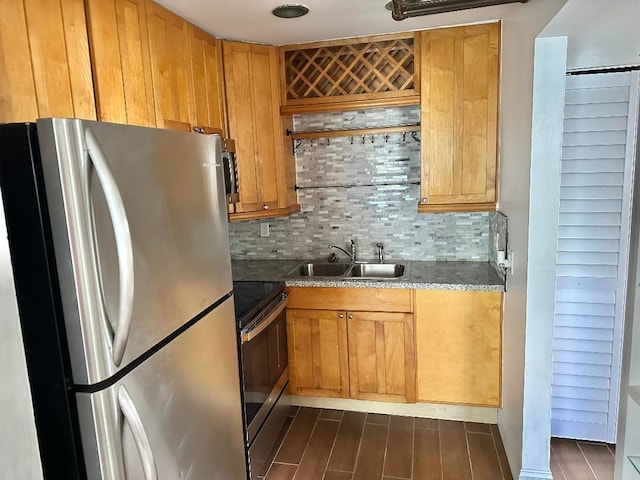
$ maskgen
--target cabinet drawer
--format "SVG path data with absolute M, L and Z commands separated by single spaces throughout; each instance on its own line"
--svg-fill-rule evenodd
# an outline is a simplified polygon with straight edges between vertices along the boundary
M 322 309 L 379 312 L 413 312 L 411 289 L 359 288 L 311 287 L 288 287 L 289 297 L 288 308 L 311 309 Z

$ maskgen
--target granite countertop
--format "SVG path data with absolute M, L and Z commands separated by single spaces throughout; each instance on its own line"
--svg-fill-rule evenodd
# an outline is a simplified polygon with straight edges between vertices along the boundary
M 233 281 L 284 281 L 286 286 L 309 287 L 387 288 L 446 290 L 504 291 L 504 283 L 488 262 L 440 261 L 411 261 L 403 260 L 397 262 L 406 265 L 404 276 L 398 279 L 380 280 L 373 280 L 331 277 L 317 277 L 313 278 L 299 277 L 286 278 L 285 275 L 303 260 L 232 260 Z

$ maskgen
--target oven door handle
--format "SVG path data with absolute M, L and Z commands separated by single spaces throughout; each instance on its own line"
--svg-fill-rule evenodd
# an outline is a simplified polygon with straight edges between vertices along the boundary
M 253 325 L 251 329 L 245 329 L 241 331 L 241 340 L 243 344 L 252 340 L 256 337 L 272 324 L 282 312 L 285 308 L 288 302 L 288 294 L 285 292 L 278 301 L 277 307 L 272 311 L 261 321 L 257 325 Z

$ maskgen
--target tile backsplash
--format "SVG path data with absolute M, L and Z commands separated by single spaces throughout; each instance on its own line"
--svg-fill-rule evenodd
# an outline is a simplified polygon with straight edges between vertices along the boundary
M 490 217 L 490 224 L 489 261 L 494 269 L 504 281 L 506 278 L 506 273 L 503 268 L 497 267 L 498 251 L 506 251 L 508 247 L 508 217 L 501 212 L 495 212 Z
M 375 243 L 383 242 L 386 256 L 390 259 L 487 261 L 489 257 L 489 229 L 491 213 L 418 214 L 420 167 L 420 144 L 409 134 L 396 133 L 387 135 L 309 139 L 304 139 L 296 149 L 297 175 L 301 212 L 289 217 L 230 223 L 231 256 L 240 259 L 319 259 L 329 255 L 328 244 L 337 245 L 347 249 L 351 237 L 356 241 L 360 259 L 374 259 L 376 255 Z M 419 106 L 295 116 L 295 131 L 335 130 L 379 126 L 415 124 L 419 123 Z M 270 237 L 260 237 L 260 223 L 269 223 Z

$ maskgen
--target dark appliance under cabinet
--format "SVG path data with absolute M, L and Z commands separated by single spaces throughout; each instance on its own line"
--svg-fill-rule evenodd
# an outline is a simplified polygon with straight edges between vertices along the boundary
M 240 341 L 241 375 L 250 477 L 255 480 L 262 471 L 288 415 L 289 403 L 284 392 L 288 383 L 288 361 L 285 308 L 287 303 L 287 295 L 282 284 L 275 282 L 252 282 L 234 282 L 234 298 Z

